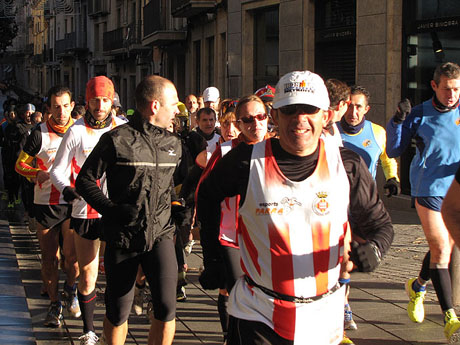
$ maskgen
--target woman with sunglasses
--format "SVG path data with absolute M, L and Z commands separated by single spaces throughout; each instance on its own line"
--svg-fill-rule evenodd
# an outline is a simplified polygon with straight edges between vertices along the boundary
M 211 289 L 219 288 L 218 309 L 225 340 L 228 326 L 227 302 L 229 293 L 236 281 L 243 273 L 240 264 L 240 256 L 236 232 L 237 226 L 239 195 L 225 200 L 221 204 L 221 211 L 220 224 L 211 223 L 205 219 L 201 219 L 200 234 L 201 242 L 213 241 L 212 237 L 218 237 L 220 242 L 220 248 L 214 248 L 223 260 L 212 263 L 205 263 L 205 268 L 200 277 L 200 282 L 204 288 Z M 207 164 L 200 180 L 206 177 L 221 158 L 240 143 L 255 144 L 271 136 L 267 131 L 268 119 L 263 101 L 254 94 L 240 99 L 235 109 L 236 119 L 235 123 L 240 131 L 238 137 L 223 143 L 218 147 Z M 223 136 L 226 131 L 225 122 L 221 120 Z M 228 126 L 234 126 L 231 122 Z

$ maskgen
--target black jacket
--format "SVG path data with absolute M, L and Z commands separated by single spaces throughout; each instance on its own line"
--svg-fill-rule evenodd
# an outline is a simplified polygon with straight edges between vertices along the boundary
M 166 237 L 172 238 L 174 231 L 174 226 L 171 220 L 171 194 L 173 174 L 181 158 L 181 141 L 175 135 L 163 129 L 150 124 L 142 118 L 141 113 L 135 112 L 130 122 L 120 126 L 103 135 L 85 162 L 76 181 L 76 187 L 79 194 L 103 216 L 104 232 L 104 238 L 110 246 L 127 249 L 131 251 L 140 252 L 151 250 L 154 243 L 159 239 Z M 122 219 L 127 214 L 117 214 L 121 206 L 125 206 L 134 210 L 130 220 L 124 225 Z M 97 185 L 97 180 L 101 178 L 105 172 L 107 180 L 108 199 Z

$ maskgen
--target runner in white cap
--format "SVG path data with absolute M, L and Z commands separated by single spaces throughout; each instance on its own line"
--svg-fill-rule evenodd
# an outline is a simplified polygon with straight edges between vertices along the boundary
M 226 197 L 240 195 L 238 227 L 238 241 L 241 253 L 241 264 L 244 275 L 237 280 L 230 294 L 229 303 L 230 324 L 227 345 L 274 344 L 339 344 L 343 336 L 343 314 L 344 290 L 338 283 L 340 271 L 352 266 L 347 257 L 350 238 L 348 221 L 359 224 L 355 229 L 364 239 L 354 252 L 354 259 L 360 270 L 371 270 L 378 266 L 382 255 L 392 243 L 393 231 L 390 218 L 378 196 L 376 187 L 362 159 L 352 151 L 324 141 L 320 136 L 329 119 L 329 99 L 327 90 L 321 77 L 308 71 L 286 73 L 277 84 L 273 105 L 272 116 L 279 129 L 279 139 L 273 138 L 251 145 L 242 143 L 223 157 L 203 181 L 198 192 L 198 216 L 218 219 L 220 203 Z M 218 251 L 218 236 L 202 243 L 205 264 L 221 260 Z M 349 205 L 362 211 L 351 219 L 347 215 Z M 387 230 L 375 234 L 375 228 Z

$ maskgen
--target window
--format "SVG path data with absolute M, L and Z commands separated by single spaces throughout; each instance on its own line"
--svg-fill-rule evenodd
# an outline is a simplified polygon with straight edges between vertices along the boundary
M 326 0 L 315 2 L 315 72 L 320 74 L 325 79 L 332 78 L 336 78 L 345 82 L 349 85 L 355 84 L 356 57 L 356 0 Z
M 278 7 L 271 7 L 260 10 L 257 10 L 254 15 L 254 73 L 255 77 L 254 84 L 254 90 L 269 84 L 276 85 L 279 78 L 279 11 Z

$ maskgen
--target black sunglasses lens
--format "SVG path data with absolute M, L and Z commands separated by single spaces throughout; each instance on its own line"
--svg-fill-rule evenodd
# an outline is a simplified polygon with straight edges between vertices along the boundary
M 246 124 L 251 123 L 255 121 L 255 117 L 249 116 L 251 117 L 243 117 L 241 118 L 242 122 L 246 123 L 248 123 Z
M 311 105 L 303 104 L 296 104 L 292 105 L 288 105 L 283 107 L 278 108 L 283 114 L 288 115 L 292 115 L 300 113 L 303 114 L 314 114 L 318 112 L 319 108 L 316 107 Z

